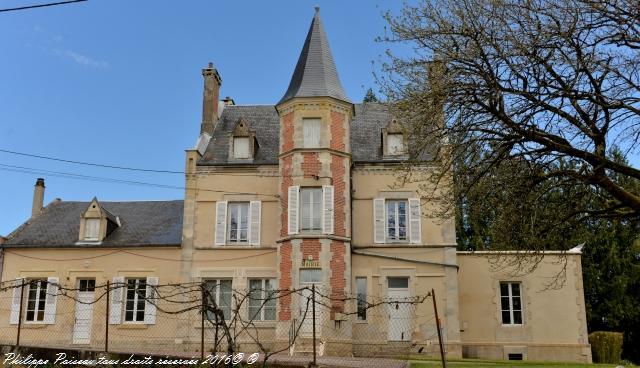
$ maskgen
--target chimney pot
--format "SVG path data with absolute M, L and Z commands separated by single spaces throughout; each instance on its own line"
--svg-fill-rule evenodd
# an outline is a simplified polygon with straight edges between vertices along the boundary
M 44 178 L 37 178 L 36 182 L 34 186 L 34 192 L 32 206 L 32 212 L 31 217 L 37 216 L 42 210 L 44 202 L 45 185 Z

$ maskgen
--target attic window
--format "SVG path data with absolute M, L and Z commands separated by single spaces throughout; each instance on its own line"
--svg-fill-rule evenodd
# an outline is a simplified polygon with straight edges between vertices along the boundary
M 400 155 L 405 153 L 404 135 L 400 133 L 387 134 L 387 155 Z
M 100 221 L 102 221 L 98 218 L 91 218 L 85 220 L 84 240 L 91 241 L 98 241 L 99 239 Z
M 250 158 L 250 142 L 249 137 L 235 137 L 233 145 L 234 154 L 234 158 L 239 159 L 246 159 Z

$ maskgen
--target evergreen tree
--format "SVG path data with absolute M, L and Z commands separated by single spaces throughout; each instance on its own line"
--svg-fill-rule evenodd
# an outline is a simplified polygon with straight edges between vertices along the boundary
M 373 88 L 369 88 L 366 93 L 363 99 L 363 103 L 374 102 L 380 102 L 372 89 Z

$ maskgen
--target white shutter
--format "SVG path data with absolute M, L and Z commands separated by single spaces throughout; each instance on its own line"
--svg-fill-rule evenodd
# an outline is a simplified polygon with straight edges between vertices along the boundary
M 57 296 L 59 288 L 59 277 L 48 277 L 47 282 L 47 292 L 45 305 L 44 318 L 44 324 L 55 324 L 56 309 L 57 301 Z
M 21 294 L 23 279 L 17 277 L 14 282 L 10 318 L 10 324 L 18 324 L 20 318 Z
M 421 204 L 419 198 L 411 198 L 408 200 L 409 206 L 409 229 L 410 243 L 415 244 L 421 244 Z
M 323 186 L 322 213 L 322 224 L 323 234 L 334 234 L 334 186 Z
M 288 190 L 288 234 L 298 234 L 298 222 L 299 192 L 300 186 L 291 186 Z
M 385 198 L 375 198 L 373 201 L 374 225 L 374 243 L 385 243 Z
M 121 320 L 122 306 L 123 302 L 122 300 L 125 286 L 124 281 L 124 277 L 114 277 L 112 281 L 110 293 L 111 298 L 110 313 L 109 320 L 109 324 L 120 324 Z
M 159 280 L 158 277 L 147 277 L 146 282 L 146 289 L 145 312 L 145 318 L 144 320 L 145 324 L 155 324 L 156 322 L 157 305 L 155 304 L 158 302 L 156 288 L 158 285 Z
M 321 119 L 303 119 L 303 148 L 316 148 L 320 147 L 321 123 Z
M 215 245 L 225 245 L 226 241 L 227 219 L 227 201 L 218 201 L 216 204 L 216 218 L 215 241 Z
M 261 217 L 261 201 L 251 201 L 249 208 L 249 219 L 250 223 L 249 230 L 249 240 L 251 245 L 260 245 Z

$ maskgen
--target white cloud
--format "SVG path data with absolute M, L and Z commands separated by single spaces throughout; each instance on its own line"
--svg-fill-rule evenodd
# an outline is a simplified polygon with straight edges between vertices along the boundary
M 100 68 L 109 68 L 109 62 L 102 60 L 98 60 L 71 50 L 67 49 L 64 50 L 54 49 L 53 52 L 58 55 L 62 57 L 70 60 L 81 66 L 85 67 Z

